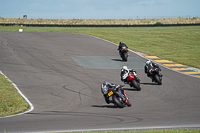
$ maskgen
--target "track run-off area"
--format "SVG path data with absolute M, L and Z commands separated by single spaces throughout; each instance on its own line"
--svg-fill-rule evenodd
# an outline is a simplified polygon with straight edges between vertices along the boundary
M 175 71 L 161 65 L 163 77 L 163 84 L 159 85 L 152 83 L 150 78 L 148 78 L 144 72 L 144 66 L 147 58 L 130 51 L 127 63 L 123 62 L 118 54 L 117 45 L 108 41 L 87 35 L 72 33 L 65 33 L 25 32 L 21 33 L 8 31 L 0 31 L 0 70 L 13 82 L 32 104 L 34 109 L 23 114 L 9 117 L 0 118 L 0 132 L 51 132 L 84 131 L 117 130 L 142 129 L 179 128 L 200 128 L 200 86 L 199 84 L 200 78 Z M 106 81 L 117 84 L 123 84 L 120 79 L 120 69 L 125 65 L 136 70 L 139 78 L 141 79 L 141 91 L 137 91 L 128 85 L 123 86 L 132 104 L 132 107 L 126 107 L 122 109 L 116 107 L 112 104 L 106 104 L 100 89 L 102 83 Z

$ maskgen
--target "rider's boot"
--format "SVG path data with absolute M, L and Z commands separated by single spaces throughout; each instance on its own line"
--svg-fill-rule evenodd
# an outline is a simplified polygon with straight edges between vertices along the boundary
M 126 104 L 127 104 L 128 108 L 129 107 L 132 105 L 130 101 L 128 100 Z
M 128 102 L 128 98 L 124 90 L 123 93 L 126 99 L 125 102 L 126 104 Z

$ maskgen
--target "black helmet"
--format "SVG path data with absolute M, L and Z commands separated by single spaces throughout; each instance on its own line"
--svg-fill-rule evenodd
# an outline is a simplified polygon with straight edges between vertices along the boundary
M 123 42 L 118 43 L 121 44 L 123 44 Z
M 152 63 L 154 67 L 158 68 L 160 66 L 156 65 L 158 64 Z

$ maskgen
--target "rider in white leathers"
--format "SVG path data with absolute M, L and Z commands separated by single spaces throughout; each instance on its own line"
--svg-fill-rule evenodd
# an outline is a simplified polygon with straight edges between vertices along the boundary
M 128 69 L 128 67 L 127 66 L 123 66 L 121 70 L 120 77 L 121 77 L 121 81 L 124 81 L 122 82 L 127 83 L 127 78 L 129 74 L 129 72 L 133 72 L 136 77 L 137 75 L 137 74 L 135 70 L 133 69 Z

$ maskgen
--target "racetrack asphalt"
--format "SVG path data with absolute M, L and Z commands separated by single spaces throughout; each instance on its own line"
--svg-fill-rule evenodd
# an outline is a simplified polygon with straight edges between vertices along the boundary
M 199 83 L 200 79 L 179 73 L 166 68 L 162 66 L 163 82 L 162 86 L 151 82 L 151 79 L 146 76 L 143 69 L 145 64 L 146 59 L 141 57 L 133 52 L 129 52 L 128 62 L 123 62 L 118 54 L 117 46 L 110 42 L 100 39 L 91 36 L 73 33 L 52 33 L 20 32 L 0 31 L 0 70 L 15 84 L 34 106 L 34 110 L 28 113 L 21 115 L 0 119 L 0 132 L 45 132 L 101 130 L 115 130 L 171 128 L 200 128 L 200 87 Z M 112 104 L 106 104 L 100 89 L 101 84 L 106 81 L 118 84 L 123 84 L 120 79 L 120 68 L 125 65 L 136 70 L 139 78 L 141 79 L 141 91 L 137 91 L 127 85 L 124 87 L 128 97 L 132 103 L 132 107 L 126 107 L 122 109 L 116 107 Z

